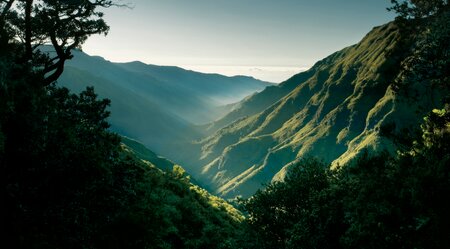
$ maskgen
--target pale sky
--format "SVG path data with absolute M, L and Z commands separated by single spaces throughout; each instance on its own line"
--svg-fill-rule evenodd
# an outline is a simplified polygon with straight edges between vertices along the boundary
M 82 48 L 89 55 L 98 55 L 115 62 L 141 61 L 148 64 L 178 66 L 191 70 L 229 75 L 248 75 L 260 79 L 278 83 L 299 72 L 306 70 L 319 60 L 336 51 L 360 41 L 372 28 L 393 20 L 394 15 L 385 10 L 390 4 L 390 0 L 122 0 L 134 8 L 111 8 L 104 11 L 105 19 L 112 29 L 107 36 L 91 36 Z

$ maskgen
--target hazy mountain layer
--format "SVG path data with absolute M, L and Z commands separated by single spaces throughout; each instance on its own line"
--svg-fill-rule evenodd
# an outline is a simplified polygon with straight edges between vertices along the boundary
M 270 84 L 250 77 L 241 76 L 229 77 L 216 74 L 206 74 L 190 71 L 175 67 L 147 65 L 141 62 L 121 63 L 114 63 L 107 61 L 100 57 L 90 56 L 79 51 L 74 51 L 74 58 L 67 62 L 65 70 L 58 83 L 76 92 L 83 90 L 88 86 L 93 86 L 100 97 L 112 99 L 110 122 L 114 131 L 126 136 L 138 139 L 150 148 L 163 154 L 178 144 L 200 137 L 203 131 L 194 125 L 213 121 L 231 110 L 233 103 L 242 99 L 246 96 L 263 89 Z
M 118 85 L 125 87 L 147 99 L 151 100 L 161 106 L 170 113 L 174 114 L 187 121 L 194 124 L 201 124 L 213 121 L 226 113 L 216 111 L 225 105 L 237 102 L 251 94 L 264 89 L 270 83 L 257 80 L 253 78 L 244 76 L 239 76 L 229 77 L 217 74 L 208 74 L 200 73 L 171 66 L 164 66 L 148 65 L 141 62 L 119 63 L 114 63 L 107 61 L 100 57 L 90 56 L 78 51 L 74 51 L 74 59 L 67 63 L 68 69 L 75 68 L 93 74 L 97 77 L 110 81 Z M 66 83 L 67 79 L 60 81 Z M 86 79 L 86 81 L 92 81 L 92 79 Z
M 335 53 L 314 65 L 309 71 L 298 74 L 280 85 L 266 88 L 265 90 L 246 99 L 233 111 L 210 126 L 213 130 L 221 127 L 230 121 L 235 121 L 197 144 L 201 152 L 197 159 L 202 167 L 196 176 L 201 181 L 210 183 L 210 188 L 225 197 L 233 197 L 239 195 L 248 196 L 252 194 L 266 182 L 283 177 L 287 167 L 301 157 L 316 156 L 327 162 L 344 163 L 358 155 L 365 149 L 372 151 L 390 150 L 394 148 L 391 142 L 380 135 L 380 130 L 389 127 L 397 131 L 409 126 L 416 126 L 426 110 L 430 110 L 432 103 L 439 103 L 437 96 L 420 85 L 413 86 L 418 93 L 427 93 L 413 100 L 397 96 L 391 89 L 391 85 L 399 72 L 401 61 L 410 53 L 409 46 L 394 24 L 388 24 L 374 29 L 359 43 Z

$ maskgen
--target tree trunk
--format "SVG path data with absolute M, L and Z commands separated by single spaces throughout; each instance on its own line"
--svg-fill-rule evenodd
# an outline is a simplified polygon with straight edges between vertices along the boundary
M 32 52 L 33 54 L 32 45 L 32 33 L 31 16 L 33 0 L 26 0 L 25 9 L 25 61 L 28 61 L 32 59 Z

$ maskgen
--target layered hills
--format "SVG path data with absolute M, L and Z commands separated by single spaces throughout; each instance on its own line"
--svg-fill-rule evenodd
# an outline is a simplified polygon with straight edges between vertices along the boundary
M 250 77 L 242 76 L 229 77 L 216 74 L 204 74 L 176 67 L 148 65 L 141 62 L 119 63 L 114 63 L 97 56 L 90 56 L 80 51 L 74 51 L 74 58 L 68 61 L 63 74 L 58 81 L 59 85 L 67 87 L 75 92 L 79 92 L 92 85 L 101 98 L 107 98 L 111 100 L 111 116 L 109 120 L 113 130 L 123 135 L 137 139 L 153 150 L 163 154 L 180 143 L 187 142 L 202 136 L 204 132 L 198 125 L 214 121 L 227 113 L 232 108 L 234 103 L 249 95 L 262 90 L 271 83 L 261 81 Z
M 309 70 L 296 75 L 278 85 L 272 85 L 245 76 L 229 77 L 213 74 L 203 74 L 177 68 L 148 65 L 139 62 L 123 63 L 112 63 L 98 57 L 92 57 L 79 52 L 67 66 L 59 83 L 77 92 L 92 84 L 99 94 L 112 100 L 110 121 L 113 129 L 121 134 L 138 140 L 151 149 L 183 165 L 191 175 L 210 190 L 223 197 L 250 196 L 265 183 L 284 178 L 288 168 L 303 157 L 317 157 L 335 166 L 344 165 L 365 152 L 396 151 L 396 145 L 383 134 L 387 131 L 397 134 L 404 130 L 417 128 L 422 117 L 432 108 L 439 107 L 440 95 L 429 87 L 416 83 L 409 88 L 409 96 L 398 94 L 394 89 L 396 79 L 402 77 L 401 70 L 406 58 L 413 53 L 414 38 L 402 33 L 396 24 L 391 23 L 375 28 L 357 44 L 343 49 L 319 61 Z M 168 167 L 174 167 L 169 160 Z M 155 153 L 151 158 L 158 158 Z
M 422 93 L 419 98 L 408 98 L 398 95 L 393 89 L 393 84 L 399 75 L 402 62 L 411 52 L 411 39 L 405 39 L 395 24 L 391 23 L 373 29 L 360 43 L 343 49 L 316 63 L 310 70 L 296 75 L 279 85 L 268 87 L 263 91 L 245 99 L 223 118 L 212 123 L 207 127 L 213 134 L 195 144 L 197 151 L 196 158 L 188 157 L 183 159 L 197 179 L 208 184 L 210 188 L 223 197 L 250 196 L 265 183 L 283 178 L 288 167 L 303 157 L 318 157 L 328 163 L 332 162 L 335 166 L 345 164 L 365 151 L 395 150 L 394 144 L 381 133 L 387 129 L 397 132 L 407 128 L 417 127 L 420 120 L 427 111 L 439 104 L 439 95 L 423 85 L 417 84 L 411 87 L 411 92 Z

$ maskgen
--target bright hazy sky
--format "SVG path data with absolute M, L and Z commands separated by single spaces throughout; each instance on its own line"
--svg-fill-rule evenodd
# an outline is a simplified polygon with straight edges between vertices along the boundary
M 213 72 L 228 75 L 249 75 L 260 79 L 279 83 L 293 75 L 310 67 L 317 61 L 338 50 L 356 43 L 375 26 L 381 25 L 393 19 L 393 14 L 385 11 L 391 1 L 385 0 L 122 0 L 134 8 L 111 8 L 104 11 L 105 19 L 112 29 L 107 36 L 91 36 L 82 48 L 90 55 L 98 55 L 115 62 L 123 62 L 139 60 L 148 64 L 165 65 L 172 65 L 203 72 Z

